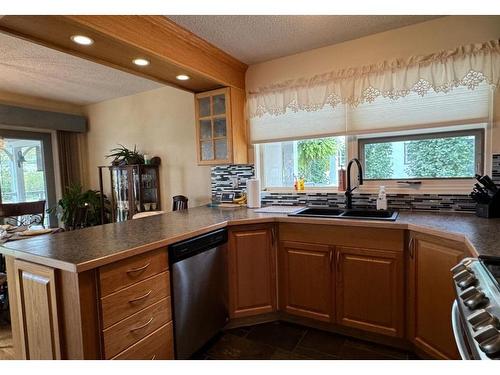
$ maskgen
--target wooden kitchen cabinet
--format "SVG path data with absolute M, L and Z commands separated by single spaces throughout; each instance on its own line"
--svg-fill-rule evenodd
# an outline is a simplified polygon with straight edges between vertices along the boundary
M 11 296 L 15 295 L 15 300 L 11 300 L 14 307 L 11 312 L 18 315 L 12 321 L 14 339 L 18 345 L 17 351 L 18 359 L 30 359 L 34 360 L 53 359 L 61 359 L 61 348 L 56 290 L 55 272 L 52 268 L 15 259 L 11 264 L 13 273 L 15 277 Z
M 170 289 L 167 249 L 165 247 L 133 256 L 90 270 L 79 272 L 68 271 L 29 262 L 8 256 L 6 260 L 8 275 L 12 333 L 16 359 L 137 359 L 174 359 Z
M 451 325 L 451 310 L 455 295 L 450 269 L 460 261 L 466 255 L 466 250 L 463 244 L 445 239 L 415 233 L 411 233 L 408 252 L 409 258 L 408 300 L 409 312 L 409 325 L 408 329 L 410 337 L 416 347 L 432 357 L 438 359 L 459 359 Z
M 280 241 L 278 274 L 279 272 L 279 302 L 280 310 L 286 313 L 328 322 L 333 321 L 333 276 L 332 272 L 334 247 L 325 245 L 305 243 L 290 241 Z
M 229 311 L 230 318 L 238 318 L 267 313 L 276 311 L 276 248 L 275 244 L 276 234 L 274 225 L 252 225 L 241 227 L 233 227 L 229 229 L 228 248 L 229 298 Z
M 335 263 L 336 281 L 336 318 L 338 324 L 395 337 L 403 337 L 404 333 L 404 274 L 403 251 L 392 251 L 350 247 L 337 247 Z
M 243 90 L 231 87 L 195 94 L 196 129 L 197 149 L 198 165 L 233 164 L 245 164 L 248 162 L 247 151 L 247 129 L 245 115 L 245 94 Z

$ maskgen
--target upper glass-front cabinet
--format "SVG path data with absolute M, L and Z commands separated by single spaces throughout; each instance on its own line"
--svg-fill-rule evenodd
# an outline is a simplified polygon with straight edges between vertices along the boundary
M 240 90 L 229 88 L 224 88 L 202 93 L 196 95 L 195 99 L 196 111 L 196 123 L 197 145 L 198 163 L 202 165 L 239 163 L 247 163 L 246 152 L 246 131 L 244 117 L 244 93 Z
M 199 160 L 200 164 L 207 164 L 228 163 L 231 159 L 231 139 L 228 137 L 229 131 L 230 116 L 228 116 L 227 104 L 230 104 L 228 99 L 229 89 L 222 89 L 196 95 L 197 115 L 197 129 L 199 148 Z

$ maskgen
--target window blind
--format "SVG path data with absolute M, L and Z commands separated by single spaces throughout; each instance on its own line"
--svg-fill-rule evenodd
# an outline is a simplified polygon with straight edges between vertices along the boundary
M 283 115 L 272 115 L 268 114 L 250 119 L 250 136 L 252 143 L 264 143 L 295 139 L 314 138 L 324 136 L 350 135 L 425 128 L 439 128 L 464 124 L 488 123 L 492 91 L 491 87 L 487 84 L 481 84 L 472 90 L 465 87 L 457 87 L 447 93 L 430 91 L 423 97 L 415 93 L 396 99 L 386 98 L 379 96 L 371 103 L 364 103 L 355 107 L 339 104 L 333 108 L 327 105 L 323 109 L 316 111 L 302 111 L 294 112 L 289 110 Z
M 344 105 L 339 105 L 334 108 L 330 106 L 325 106 L 320 110 L 308 112 L 309 111 L 299 111 L 295 112 L 288 110 L 285 114 L 279 115 L 274 115 L 266 114 L 261 117 L 257 117 L 250 119 L 250 137 L 252 143 L 262 143 L 283 141 L 334 135 L 340 135 L 346 133 L 346 109 Z
M 471 90 L 466 87 L 458 87 L 447 93 L 431 91 L 423 97 L 413 93 L 395 100 L 388 98 L 378 97 L 373 103 L 364 103 L 354 108 L 348 108 L 347 119 L 347 134 L 358 134 L 412 129 L 441 127 L 467 124 L 488 123 L 491 91 L 489 85 L 485 84 Z

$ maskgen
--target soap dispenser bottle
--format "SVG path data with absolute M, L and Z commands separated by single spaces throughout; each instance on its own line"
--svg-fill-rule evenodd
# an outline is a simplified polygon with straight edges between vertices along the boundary
M 377 208 L 377 210 L 387 210 L 387 198 L 385 190 L 385 186 L 380 186 L 377 200 L 376 204 Z

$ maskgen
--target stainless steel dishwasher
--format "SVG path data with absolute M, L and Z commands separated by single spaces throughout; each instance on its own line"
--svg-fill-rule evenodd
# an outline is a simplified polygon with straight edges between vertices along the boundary
M 222 229 L 183 241 L 169 246 L 169 259 L 171 271 L 175 346 L 175 354 L 177 359 L 187 359 L 222 329 L 228 320 L 227 285 L 226 259 L 227 255 L 227 231 Z

